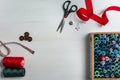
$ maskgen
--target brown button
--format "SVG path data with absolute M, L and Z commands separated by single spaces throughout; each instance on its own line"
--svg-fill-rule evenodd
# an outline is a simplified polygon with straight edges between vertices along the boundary
M 28 40 L 29 38 L 29 36 L 24 36 L 24 40 Z
M 29 32 L 25 32 L 24 35 L 26 37 L 30 36 L 29 35 Z
M 28 41 L 31 42 L 32 41 L 32 37 L 28 37 Z
M 27 41 L 31 42 L 32 41 L 32 37 L 29 36 L 29 32 L 25 32 L 24 35 L 19 37 L 20 41 L 26 40 Z
M 24 39 L 24 36 L 20 36 L 19 39 L 21 41 L 25 40 Z

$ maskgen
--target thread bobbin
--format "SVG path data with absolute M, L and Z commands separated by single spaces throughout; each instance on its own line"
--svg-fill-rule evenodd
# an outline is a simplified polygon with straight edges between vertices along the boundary
M 24 66 L 25 60 L 24 62 L 24 57 L 4 57 L 2 61 L 2 63 L 5 68 L 3 70 L 3 76 L 6 77 L 24 77 L 25 75 L 25 70 Z
M 23 68 L 25 63 L 24 58 L 22 57 L 4 57 L 2 61 L 3 66 L 10 68 Z
M 18 68 L 20 69 L 16 68 L 5 68 L 4 67 L 3 72 L 4 77 L 24 77 L 25 75 L 25 68 Z

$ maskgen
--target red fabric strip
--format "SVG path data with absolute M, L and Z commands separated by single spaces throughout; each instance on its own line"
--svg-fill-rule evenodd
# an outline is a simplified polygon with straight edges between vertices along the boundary
M 87 11 L 87 15 L 90 16 L 93 14 L 93 8 L 92 1 L 90 0 L 86 0 L 86 5 Z
M 78 17 L 84 21 L 89 21 L 87 20 L 92 19 L 102 25 L 106 25 L 109 21 L 107 17 L 107 13 L 106 15 L 107 11 L 115 10 L 113 11 L 120 11 L 120 7 L 116 6 L 111 6 L 106 9 L 105 10 L 102 15 L 102 17 L 99 16 L 93 13 L 93 9 L 92 2 L 91 0 L 86 0 L 86 8 L 88 9 L 81 8 L 76 12 Z

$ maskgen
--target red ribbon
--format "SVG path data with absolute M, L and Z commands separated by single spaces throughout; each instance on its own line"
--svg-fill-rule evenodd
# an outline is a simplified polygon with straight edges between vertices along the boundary
M 102 15 L 101 17 L 95 14 L 94 14 L 93 10 L 92 1 L 90 0 L 86 0 L 86 9 L 82 8 L 81 8 L 76 12 L 78 17 L 84 21 L 88 21 L 90 18 L 102 25 L 106 25 L 109 21 L 107 17 L 107 13 L 106 15 L 107 11 L 115 10 L 113 11 L 120 11 L 120 7 L 116 6 L 111 6 L 106 9 L 105 10 Z

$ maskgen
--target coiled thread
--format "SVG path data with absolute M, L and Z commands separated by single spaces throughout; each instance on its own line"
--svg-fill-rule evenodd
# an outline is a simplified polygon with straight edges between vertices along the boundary
M 23 57 L 4 57 L 2 61 L 3 66 L 7 67 L 8 68 L 23 68 L 24 66 L 24 64 L 25 62 Z
M 4 67 L 3 72 L 4 77 L 24 77 L 25 75 L 25 69 L 23 68 L 18 68 L 20 69 L 14 68 L 5 68 Z
M 95 54 L 94 61 L 94 78 L 120 78 L 120 65 L 119 67 L 120 63 L 120 34 L 116 34 L 110 33 L 112 34 L 95 34 L 94 37 L 94 56 Z

